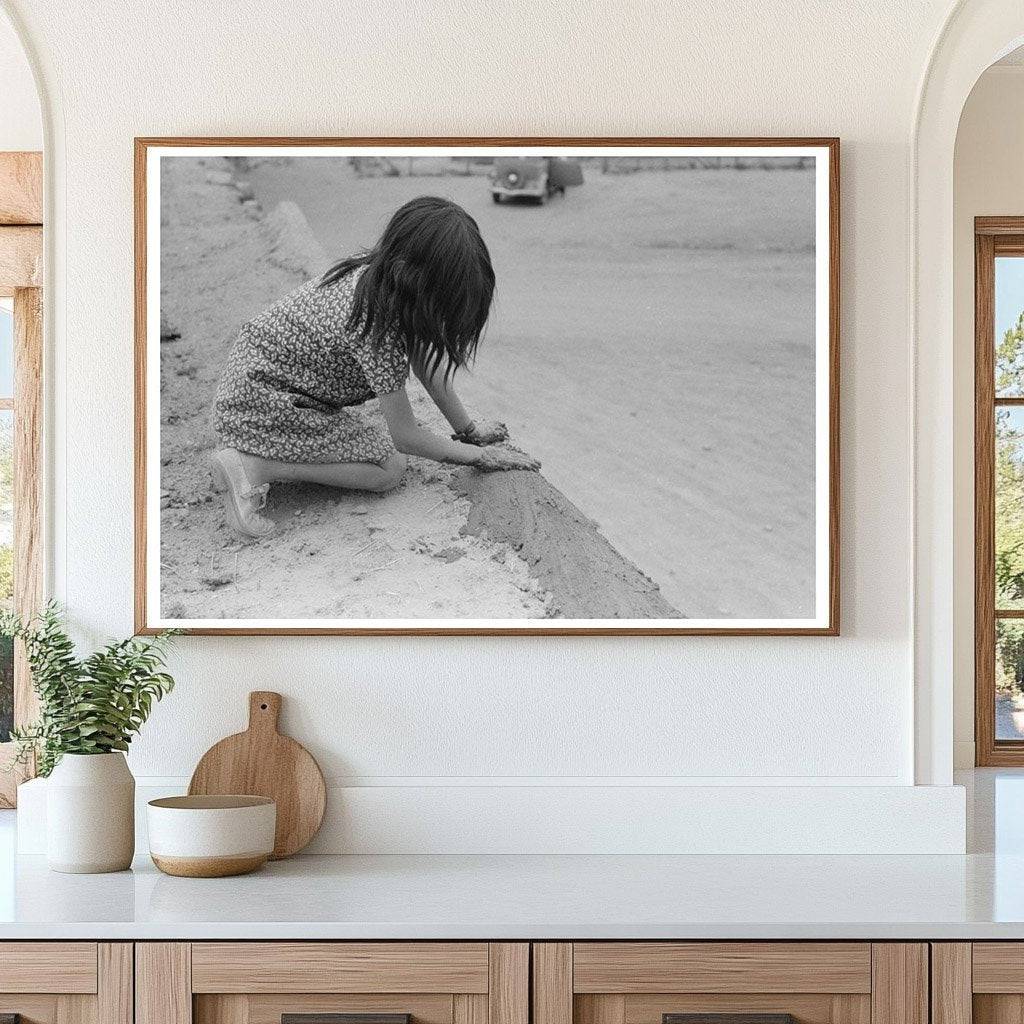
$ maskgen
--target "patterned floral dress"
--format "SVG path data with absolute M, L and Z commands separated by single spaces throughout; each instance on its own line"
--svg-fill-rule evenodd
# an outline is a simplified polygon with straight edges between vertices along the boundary
M 319 278 L 301 286 L 242 327 L 222 374 L 215 401 L 214 426 L 224 446 L 274 460 L 311 463 L 356 462 L 383 465 L 395 449 L 388 434 L 367 421 L 355 407 L 376 396 L 396 391 L 405 384 L 410 366 L 402 344 L 386 340 L 377 347 L 346 330 L 355 285 L 360 269 L 332 284 L 320 288 Z

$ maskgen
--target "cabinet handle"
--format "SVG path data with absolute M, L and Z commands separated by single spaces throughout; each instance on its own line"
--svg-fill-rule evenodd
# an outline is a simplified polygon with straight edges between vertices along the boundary
M 792 1014 L 786 1013 L 664 1013 L 662 1017 L 662 1024 L 798 1024 Z
M 408 1013 L 286 1013 L 281 1015 L 281 1024 L 411 1024 L 412 1015 Z M 0 1024 L 9 1023 L 0 1019 Z

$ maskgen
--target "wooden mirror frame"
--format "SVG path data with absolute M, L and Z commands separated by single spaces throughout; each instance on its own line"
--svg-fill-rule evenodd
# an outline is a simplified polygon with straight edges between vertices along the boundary
M 14 299 L 14 399 L 0 399 L 0 408 L 16 409 L 14 429 L 14 608 L 21 616 L 29 616 L 39 609 L 42 598 L 42 487 L 41 464 L 42 411 L 42 296 L 43 235 L 42 220 L 42 154 L 33 152 L 0 152 L 0 296 Z M 35 717 L 37 707 L 24 654 L 19 645 L 14 658 L 14 724 L 26 724 Z M 0 807 L 14 807 L 18 784 L 33 774 L 32 765 L 13 767 L 14 744 L 0 742 Z

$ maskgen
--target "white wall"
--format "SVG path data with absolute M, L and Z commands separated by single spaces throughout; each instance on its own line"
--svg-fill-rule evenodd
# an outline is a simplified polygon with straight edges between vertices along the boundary
M 43 149 L 43 133 L 37 90 L 24 51 L 12 25 L 4 14 L 0 11 L 0 151 L 15 151 L 20 150 L 37 151 Z
M 836 639 L 286 639 L 196 638 L 182 641 L 173 666 L 180 685 L 133 750 L 133 768 L 143 776 L 180 778 L 210 742 L 241 723 L 245 692 L 254 687 L 281 689 L 288 699 L 287 727 L 308 743 L 333 781 L 367 787 L 425 785 L 426 802 L 449 786 L 618 781 L 729 785 L 904 786 L 913 782 L 913 684 L 911 658 L 911 355 L 906 322 L 910 287 L 908 158 L 915 93 L 946 7 L 946 0 L 903 0 L 883 5 L 713 1 L 700 10 L 667 1 L 639 5 L 519 3 L 501 12 L 481 0 L 294 4 L 138 5 L 125 0 L 58 6 L 3 0 L 23 27 L 41 68 L 55 123 L 49 172 L 52 504 L 52 588 L 87 635 L 126 633 L 132 628 L 131 139 L 136 135 L 550 134 L 837 135 L 843 138 L 842 638 Z
M 1024 65 L 1008 65 L 991 68 L 980 77 L 964 108 L 957 137 L 954 166 L 955 322 L 954 350 L 955 450 L 954 484 L 956 499 L 955 535 L 954 658 L 955 751 L 958 768 L 974 764 L 974 495 L 974 217 L 988 215 L 1024 215 Z

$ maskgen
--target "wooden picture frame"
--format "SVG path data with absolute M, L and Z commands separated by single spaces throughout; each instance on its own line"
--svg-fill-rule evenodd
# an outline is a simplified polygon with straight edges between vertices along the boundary
M 556 636 L 589 635 L 834 636 L 839 634 L 840 597 L 839 346 L 840 296 L 840 197 L 839 140 L 835 138 L 537 137 L 524 138 L 482 137 L 298 138 L 290 137 L 214 138 L 144 137 L 135 139 L 135 542 L 135 616 L 137 633 L 150 634 L 172 625 L 203 635 L 385 635 Z M 149 180 L 160 159 L 183 153 L 236 153 L 261 148 L 290 153 L 303 147 L 353 152 L 404 151 L 435 147 L 472 153 L 496 148 L 609 151 L 697 149 L 723 151 L 727 154 L 770 150 L 814 153 L 823 171 L 815 205 L 819 224 L 827 219 L 823 233 L 828 251 L 818 245 L 818 338 L 828 339 L 817 351 L 817 465 L 828 467 L 815 478 L 818 498 L 816 521 L 816 609 L 812 619 L 773 621 L 767 625 L 742 619 L 687 623 L 687 619 L 581 622 L 565 619 L 519 625 L 459 624 L 458 620 L 435 622 L 348 626 L 341 620 L 321 625 L 307 621 L 248 625 L 237 620 L 190 622 L 161 616 L 152 569 L 155 531 L 150 468 L 153 450 L 152 412 L 149 399 L 154 380 L 152 359 L 154 322 L 161 304 L 152 295 L 153 267 L 149 226 L 159 214 L 159 198 L 149 189 Z
M 42 420 L 43 326 L 42 293 L 43 239 L 42 218 L 42 154 L 34 152 L 0 152 L 0 297 L 13 298 L 14 320 L 14 399 L 0 399 L 0 408 L 16 410 L 14 426 L 14 554 L 14 609 L 25 619 L 41 609 L 43 566 L 42 539 Z M 37 703 L 23 649 L 19 642 L 14 649 L 14 725 L 26 725 L 36 717 Z M 15 807 L 17 786 L 34 773 L 32 764 L 11 767 L 16 752 L 13 743 L 0 743 L 0 807 Z

